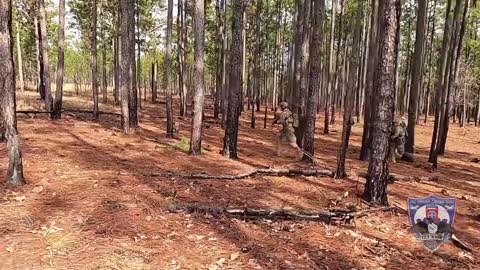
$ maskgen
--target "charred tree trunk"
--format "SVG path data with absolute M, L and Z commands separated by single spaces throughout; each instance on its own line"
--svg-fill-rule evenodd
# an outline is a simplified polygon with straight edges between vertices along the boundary
M 394 116 L 395 98 L 395 78 L 397 62 L 399 34 L 398 30 L 400 22 L 400 0 L 385 0 L 383 3 L 384 7 L 381 17 L 382 30 L 379 35 L 380 39 L 380 54 L 377 73 L 378 73 L 373 94 L 376 97 L 372 112 L 372 143 L 370 146 L 370 159 L 365 187 L 364 196 L 365 200 L 373 204 L 388 205 L 387 194 L 387 187 L 389 171 L 390 138 Z
M 54 107 L 53 118 L 60 119 L 61 117 L 62 104 L 63 94 L 64 66 L 64 54 L 65 18 L 65 0 L 59 0 L 59 17 L 58 40 L 58 55 L 57 66 L 56 85 L 56 89 Z
M 230 52 L 230 62 L 231 66 L 230 73 L 230 83 L 229 83 L 231 90 L 229 97 L 227 118 L 225 131 L 223 151 L 224 155 L 232 159 L 238 159 L 237 150 L 237 143 L 241 101 L 240 100 L 243 87 L 243 72 L 242 67 L 243 47 L 242 45 L 243 41 L 244 13 L 248 0 L 237 0 L 233 2 L 232 35 L 232 44 Z
M 0 133 L 4 132 L 5 137 L 7 141 L 7 147 L 9 162 L 7 172 L 7 177 L 6 181 L 8 186 L 18 186 L 26 184 L 23 175 L 22 153 L 16 124 L 15 81 L 15 74 L 13 50 L 12 25 L 12 1 L 4 0 L 0 0 L 0 89 Z M 4 131 L 1 130 L 3 125 Z
M 205 38 L 205 10 L 204 1 L 200 0 L 195 0 L 194 21 L 195 43 L 195 68 L 194 72 L 195 88 L 195 94 L 193 100 L 193 108 L 192 131 L 190 145 L 190 154 L 194 156 L 202 154 L 202 133 L 203 111 L 205 84 L 204 76 Z

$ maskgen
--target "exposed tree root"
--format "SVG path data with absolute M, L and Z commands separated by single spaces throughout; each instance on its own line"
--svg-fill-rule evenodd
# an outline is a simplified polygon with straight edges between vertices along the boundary
M 237 175 L 210 175 L 202 173 L 198 174 L 193 174 L 185 176 L 186 178 L 193 179 L 205 179 L 228 180 L 234 180 L 248 178 L 248 177 L 261 175 L 266 176 L 323 176 L 333 178 L 334 174 L 333 172 L 328 170 L 314 169 L 255 169 L 255 170 Z
M 352 212 L 348 210 L 338 209 L 306 210 L 267 209 L 249 208 L 235 208 L 213 207 L 203 206 L 195 204 L 171 204 L 168 208 L 169 212 L 176 213 L 183 212 L 190 213 L 209 214 L 215 217 L 227 216 L 236 217 L 253 220 L 258 219 L 292 220 L 314 221 L 327 223 L 330 224 L 349 224 L 357 218 L 365 216 L 369 213 L 381 211 L 395 211 L 396 207 L 384 207 L 368 209 L 356 212 Z

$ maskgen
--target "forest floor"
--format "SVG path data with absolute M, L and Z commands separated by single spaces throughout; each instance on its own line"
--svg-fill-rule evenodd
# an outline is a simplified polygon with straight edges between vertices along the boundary
M 417 126 L 417 160 L 414 164 L 399 162 L 390 166 L 392 172 L 413 178 L 395 182 L 388 186 L 390 204 L 405 209 L 408 197 L 424 197 L 430 194 L 457 198 L 458 207 L 455 220 L 456 236 L 474 247 L 473 253 L 464 252 L 450 243 L 444 243 L 436 253 L 430 253 L 417 242 L 404 212 L 376 212 L 357 219 L 355 224 L 337 225 L 311 221 L 258 219 L 253 221 L 204 213 L 171 213 L 168 206 L 173 202 L 215 207 L 239 207 L 318 210 L 328 208 L 334 199 L 344 194 L 349 195 L 338 203 L 337 207 L 353 206 L 363 209 L 367 207 L 361 200 L 365 180 L 358 175 L 366 174 L 368 163 L 357 160 L 361 142 L 362 125 L 358 123 L 353 129 L 347 163 L 349 178 L 344 180 L 318 177 L 274 177 L 258 176 L 232 181 L 187 179 L 186 175 L 197 173 L 235 175 L 257 168 L 294 168 L 307 166 L 289 157 L 275 157 L 277 129 L 271 127 L 273 113 L 269 112 L 268 128 L 263 129 L 263 112 L 258 114 L 256 130 L 250 128 L 248 111 L 242 117 L 238 144 L 239 160 L 232 161 L 219 154 L 223 144 L 223 129 L 211 119 L 211 103 L 206 112 L 208 119 L 204 126 L 203 142 L 204 154 L 199 157 L 190 157 L 187 152 L 191 118 L 177 119 L 180 124 L 179 134 L 173 139 L 165 139 L 165 105 L 147 103 L 142 110 L 140 128 L 130 135 L 123 135 L 120 128 L 120 117 L 115 115 L 101 115 L 99 121 L 91 121 L 91 114 L 67 113 L 59 121 L 49 121 L 45 115 L 19 114 L 18 128 L 23 142 L 24 171 L 28 186 L 12 190 L 0 185 L 0 269 L 324 269 L 480 269 L 480 162 L 480 129 L 470 126 L 463 130 L 453 123 L 450 129 L 446 155 L 440 158 L 436 181 L 414 181 L 414 177 L 432 176 L 427 158 L 432 128 L 430 123 Z M 321 114 L 317 125 L 315 157 L 321 168 L 335 170 L 342 127 L 339 115 L 330 135 L 323 135 L 323 119 Z M 39 110 L 43 107 L 35 92 L 24 92 L 17 95 L 19 110 L 33 109 Z M 67 93 L 65 100 L 65 108 L 90 109 L 89 96 L 73 97 Z M 0 176 L 6 175 L 6 148 L 3 143 L 0 148 Z M 111 105 L 101 105 L 101 111 L 119 111 Z

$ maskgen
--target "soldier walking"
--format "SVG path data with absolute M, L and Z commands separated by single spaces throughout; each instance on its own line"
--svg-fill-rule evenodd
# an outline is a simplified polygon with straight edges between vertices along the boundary
M 282 102 L 278 105 L 280 106 L 280 111 L 275 114 L 275 119 L 273 124 L 278 124 L 282 126 L 282 128 L 278 137 L 277 142 L 276 148 L 277 156 L 281 156 L 281 145 L 284 143 L 288 143 L 288 145 L 296 151 L 301 158 L 303 156 L 303 152 L 298 146 L 296 142 L 296 138 L 295 134 L 294 123 L 295 122 L 293 113 L 289 110 L 287 102 Z

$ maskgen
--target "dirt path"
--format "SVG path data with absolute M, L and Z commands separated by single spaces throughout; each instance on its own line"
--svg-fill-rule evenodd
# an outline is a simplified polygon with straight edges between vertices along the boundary
M 366 207 L 360 201 L 364 181 L 357 175 L 365 172 L 368 164 L 357 160 L 361 137 L 361 126 L 355 126 L 347 163 L 351 176 L 348 180 L 308 177 L 258 177 L 235 181 L 184 179 L 181 175 L 203 172 L 213 174 L 236 174 L 258 167 L 297 167 L 302 165 L 287 158 L 274 157 L 275 132 L 264 128 L 260 116 L 257 122 L 260 128 L 250 130 L 246 114 L 240 130 L 239 161 L 231 161 L 221 155 L 223 132 L 218 124 L 208 123 L 204 129 L 205 155 L 191 158 L 184 152 L 186 143 L 180 137 L 189 135 L 190 119 L 180 120 L 180 133 L 177 140 L 165 140 L 163 105 L 148 104 L 142 113 L 141 126 L 133 135 L 121 135 L 117 116 L 102 116 L 99 122 L 92 122 L 87 114 L 66 115 L 62 120 L 52 122 L 43 118 L 20 115 L 19 127 L 23 140 L 25 173 L 29 186 L 13 191 L 0 186 L 0 269 L 354 269 L 415 269 L 427 267 L 431 269 L 479 269 L 477 248 L 472 254 L 465 254 L 451 244 L 446 244 L 433 256 L 420 246 L 410 232 L 407 215 L 392 212 L 371 214 L 358 220 L 354 226 L 338 226 L 309 222 L 259 220 L 251 221 L 212 216 L 206 213 L 172 214 L 167 209 L 172 201 L 214 206 L 256 207 L 296 209 L 319 209 L 328 207 L 332 199 L 348 191 L 348 197 L 341 201 L 341 206 Z M 403 181 L 389 185 L 389 203 L 404 206 L 407 198 L 443 193 L 458 199 L 456 222 L 457 236 L 478 248 L 480 244 L 480 177 L 480 164 L 470 160 L 480 156 L 479 131 L 471 126 L 465 132 L 452 124 L 445 158 L 441 158 L 437 182 L 422 183 Z M 399 163 L 392 166 L 393 172 L 409 176 L 431 176 L 427 159 L 431 127 L 420 125 L 418 135 L 418 161 L 414 164 Z M 334 169 L 342 126 L 339 121 L 329 136 L 323 136 L 319 127 L 316 140 L 316 157 L 324 168 Z M 21 97 L 20 108 L 41 108 L 32 92 Z M 66 96 L 66 106 L 73 108 L 87 107 L 89 102 Z M 6 174 L 6 152 L 3 144 L 0 149 L 0 175 Z M 107 106 L 101 110 L 115 110 Z M 318 127 L 324 122 L 319 118 Z

